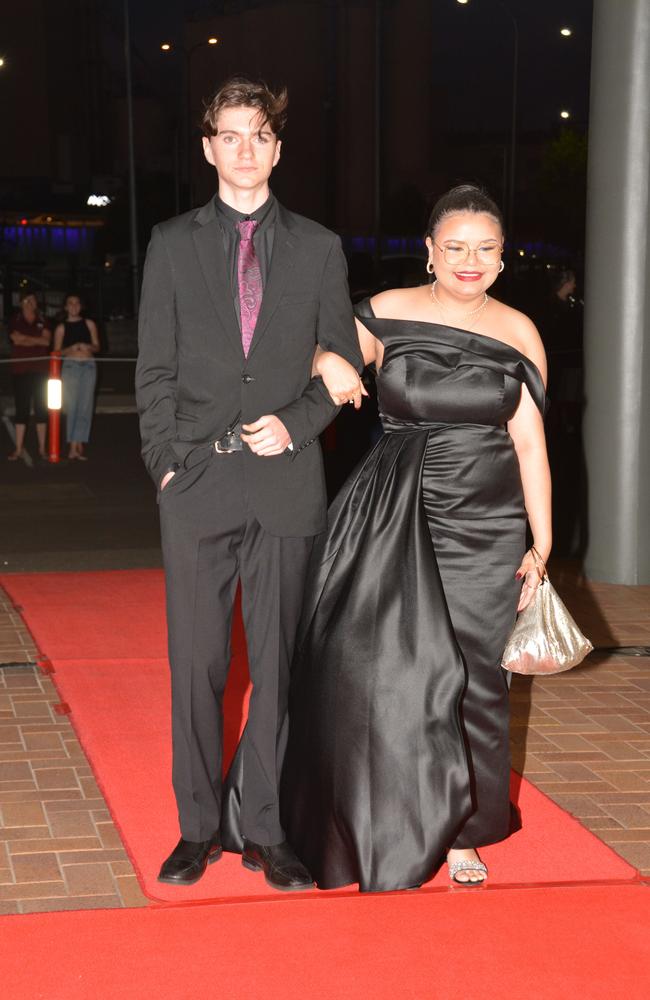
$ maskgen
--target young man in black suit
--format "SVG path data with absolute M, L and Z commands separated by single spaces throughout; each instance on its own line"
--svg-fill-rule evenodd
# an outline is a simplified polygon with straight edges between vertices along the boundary
M 289 672 L 307 562 L 314 536 L 325 528 L 326 500 L 318 435 L 334 417 L 337 409 L 321 381 L 310 377 L 316 345 L 347 358 L 359 372 L 362 368 L 340 240 L 322 226 L 288 211 L 272 196 L 267 181 L 280 156 L 280 132 L 286 119 L 286 91 L 274 95 L 266 86 L 236 77 L 215 94 L 204 115 L 204 153 L 218 174 L 218 194 L 201 208 L 155 226 L 148 249 L 141 303 L 136 387 L 144 460 L 159 492 L 172 682 L 173 780 L 182 838 L 160 869 L 161 882 L 192 885 L 222 853 L 222 698 L 229 666 L 232 610 L 237 583 L 240 579 L 252 689 L 247 727 L 238 753 L 241 787 L 235 812 L 238 830 L 229 832 L 227 840 L 241 846 L 244 866 L 264 873 L 269 884 L 284 890 L 311 888 L 312 878 L 285 841 L 279 817 L 278 788 L 285 743 Z M 350 383 L 342 398 L 360 403 L 360 383 Z

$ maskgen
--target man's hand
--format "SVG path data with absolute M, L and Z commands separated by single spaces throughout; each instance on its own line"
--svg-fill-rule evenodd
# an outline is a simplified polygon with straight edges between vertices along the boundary
M 291 443 L 291 438 L 285 426 L 279 418 L 271 414 L 262 416 L 252 424 L 243 424 L 241 438 L 250 448 L 253 453 L 262 457 L 267 457 L 281 455 Z

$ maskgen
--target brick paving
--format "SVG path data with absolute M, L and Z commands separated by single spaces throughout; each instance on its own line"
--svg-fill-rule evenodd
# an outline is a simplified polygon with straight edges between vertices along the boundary
M 650 657 L 644 656 L 609 655 L 594 651 L 582 666 L 568 673 L 546 678 L 514 678 L 511 693 L 512 716 L 511 739 L 514 767 L 644 874 L 650 877 Z M 554 584 L 595 647 L 630 646 L 650 646 L 650 587 L 628 587 L 582 582 L 575 566 L 563 564 L 552 573 Z
M 38 653 L 18 613 L 0 589 L 0 664 L 13 664 L 0 667 L 0 914 L 147 905 L 132 867 L 67 715 L 61 712 L 60 700 L 49 676 L 33 665 Z
M 39 656 L 18 612 L 0 589 L 0 914 L 148 905 L 98 787 L 49 676 L 33 665 Z M 597 654 L 571 673 L 545 678 L 514 677 L 512 688 L 512 747 L 514 764 L 527 778 L 645 874 L 650 877 L 650 658 Z M 650 587 L 625 587 L 583 583 L 575 567 L 565 563 L 553 572 L 554 583 L 595 646 L 650 645 Z

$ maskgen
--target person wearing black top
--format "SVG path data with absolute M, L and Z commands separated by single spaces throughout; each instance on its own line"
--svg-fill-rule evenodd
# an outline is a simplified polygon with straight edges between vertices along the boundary
M 82 318 L 82 303 L 77 295 L 71 294 L 66 297 L 64 305 L 67 319 L 56 327 L 54 337 L 54 350 L 62 353 L 64 358 L 62 368 L 63 398 L 67 423 L 67 438 L 69 445 L 68 459 L 85 461 L 84 446 L 88 441 L 91 427 L 96 379 L 96 366 L 93 356 L 100 346 L 97 328 L 93 320 Z
M 274 94 L 264 85 L 237 78 L 226 83 L 209 103 L 204 118 L 204 154 L 218 174 L 218 194 L 202 207 L 154 227 L 146 259 L 141 302 L 136 387 L 144 461 L 158 490 L 166 584 L 172 694 L 173 780 L 182 838 L 160 869 L 160 881 L 180 885 L 193 884 L 225 849 L 241 853 L 244 867 L 263 872 L 270 885 L 283 890 L 309 889 L 313 880 L 286 841 L 279 814 L 278 786 L 286 741 L 289 673 L 307 563 L 314 536 L 326 528 L 326 498 L 319 435 L 337 413 L 336 406 L 320 379 L 310 377 L 317 344 L 347 359 L 358 372 L 362 368 L 340 239 L 320 225 L 286 210 L 271 194 L 267 181 L 280 155 L 279 133 L 285 120 L 286 92 Z M 222 698 L 229 667 L 232 608 L 239 580 L 252 689 L 248 722 L 222 795 Z M 362 384 L 355 374 L 339 399 L 360 402 Z

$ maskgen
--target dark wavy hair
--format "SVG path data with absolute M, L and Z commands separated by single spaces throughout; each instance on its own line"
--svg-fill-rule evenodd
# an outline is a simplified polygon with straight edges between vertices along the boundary
M 482 188 L 472 184 L 463 184 L 454 187 L 441 196 L 435 204 L 431 212 L 428 222 L 425 237 L 433 237 L 438 227 L 443 220 L 450 216 L 465 212 L 490 215 L 500 226 L 504 233 L 504 221 L 502 213 L 495 201 Z
M 287 116 L 288 94 L 286 87 L 276 92 L 272 91 L 264 81 L 252 81 L 244 77 L 237 76 L 225 81 L 205 105 L 201 125 L 204 135 L 208 138 L 217 134 L 217 123 L 220 112 L 227 107 L 250 107 L 256 109 L 262 117 L 264 124 L 268 124 L 274 134 L 279 135 L 286 123 Z

